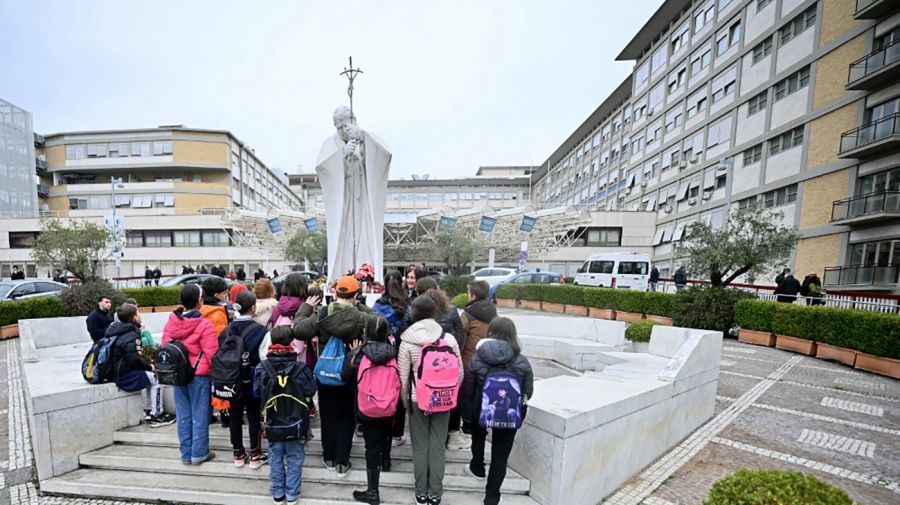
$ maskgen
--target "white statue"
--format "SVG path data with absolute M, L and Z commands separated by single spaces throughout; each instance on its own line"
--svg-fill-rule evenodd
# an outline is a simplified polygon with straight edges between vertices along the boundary
M 370 263 L 374 268 L 376 282 L 382 282 L 383 258 L 383 225 L 389 167 L 392 156 L 383 143 L 373 135 L 359 128 L 349 108 L 340 105 L 334 112 L 333 119 L 337 132 L 325 141 L 320 150 L 316 167 L 325 205 L 328 255 L 328 281 L 335 279 L 357 269 L 364 263 Z

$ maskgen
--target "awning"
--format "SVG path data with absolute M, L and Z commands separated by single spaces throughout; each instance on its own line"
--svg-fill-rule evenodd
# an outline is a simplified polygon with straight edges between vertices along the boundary
M 663 243 L 667 243 L 671 241 L 672 237 L 673 228 L 670 226 L 671 227 L 666 227 L 663 234 L 662 241 Z
M 677 201 L 681 201 L 687 198 L 688 191 L 689 187 L 689 181 L 685 181 L 681 183 L 675 196 L 676 196 Z
M 716 183 L 716 172 L 712 171 L 705 174 L 704 179 L 703 190 L 715 188 Z
M 665 229 L 659 228 L 656 232 L 653 239 L 652 245 L 658 245 L 662 243 L 663 237 L 663 236 Z
M 628 177 L 625 187 L 627 188 L 631 188 L 634 184 L 636 173 L 637 172 L 632 172 Z
M 685 228 L 687 223 L 681 222 L 676 225 L 672 239 L 674 241 L 679 241 L 683 239 Z
M 650 211 L 655 211 L 656 209 L 656 205 L 657 199 L 656 195 L 651 195 L 649 198 L 647 205 L 645 210 Z

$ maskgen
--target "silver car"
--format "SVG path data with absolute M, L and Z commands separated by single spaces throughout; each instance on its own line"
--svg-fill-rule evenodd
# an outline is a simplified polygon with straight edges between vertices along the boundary
M 12 280 L 0 282 L 0 301 L 20 300 L 30 298 L 53 296 L 58 296 L 59 292 L 66 288 L 67 285 L 48 279 L 27 279 L 23 280 Z

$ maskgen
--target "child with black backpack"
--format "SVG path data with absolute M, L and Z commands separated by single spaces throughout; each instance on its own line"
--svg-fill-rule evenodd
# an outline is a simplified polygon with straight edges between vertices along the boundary
M 461 414 L 466 425 L 472 427 L 472 459 L 465 469 L 468 474 L 480 480 L 487 478 L 484 505 L 497 505 L 500 500 L 500 488 L 506 475 L 507 463 L 517 431 L 521 426 L 527 410 L 527 402 L 533 394 L 533 372 L 528 359 L 521 354 L 521 348 L 514 323 L 507 317 L 497 317 L 490 322 L 486 337 L 478 342 L 474 355 L 468 363 L 460 393 Z M 488 429 L 492 429 L 492 443 L 490 467 L 486 476 L 484 457 L 485 441 Z
M 300 496 L 302 467 L 305 459 L 305 446 L 309 423 L 309 402 L 316 391 L 316 384 L 312 372 L 305 363 L 298 361 L 292 344 L 293 334 L 289 326 L 278 326 L 271 331 L 271 343 L 267 357 L 255 369 L 254 388 L 262 403 L 262 421 L 268 442 L 271 486 L 271 493 L 276 504 L 297 505 Z
M 261 467 L 267 459 L 261 450 L 260 439 L 260 427 L 261 405 L 260 400 L 252 390 L 252 379 L 253 371 L 260 362 L 259 353 L 260 343 L 268 336 L 269 330 L 253 319 L 256 307 L 256 297 L 252 292 L 242 291 L 237 296 L 233 306 L 237 316 L 219 336 L 219 349 L 213 358 L 211 377 L 213 384 L 213 395 L 219 398 L 230 402 L 230 420 L 229 427 L 235 466 L 241 467 L 248 462 L 251 469 L 255 470 Z M 242 425 L 244 410 L 247 414 L 250 449 L 248 456 L 242 441 Z

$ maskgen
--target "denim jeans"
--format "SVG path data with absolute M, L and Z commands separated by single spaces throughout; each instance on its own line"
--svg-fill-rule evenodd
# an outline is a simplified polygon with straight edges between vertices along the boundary
M 301 491 L 301 480 L 302 466 L 305 459 L 305 449 L 303 440 L 283 442 L 269 442 L 268 446 L 270 471 L 271 491 L 273 498 L 285 497 L 289 501 L 298 499 Z
M 208 434 L 210 415 L 210 378 L 206 376 L 197 376 L 186 386 L 174 386 L 174 396 L 176 409 L 177 427 L 182 462 L 201 462 L 209 455 L 209 438 Z

